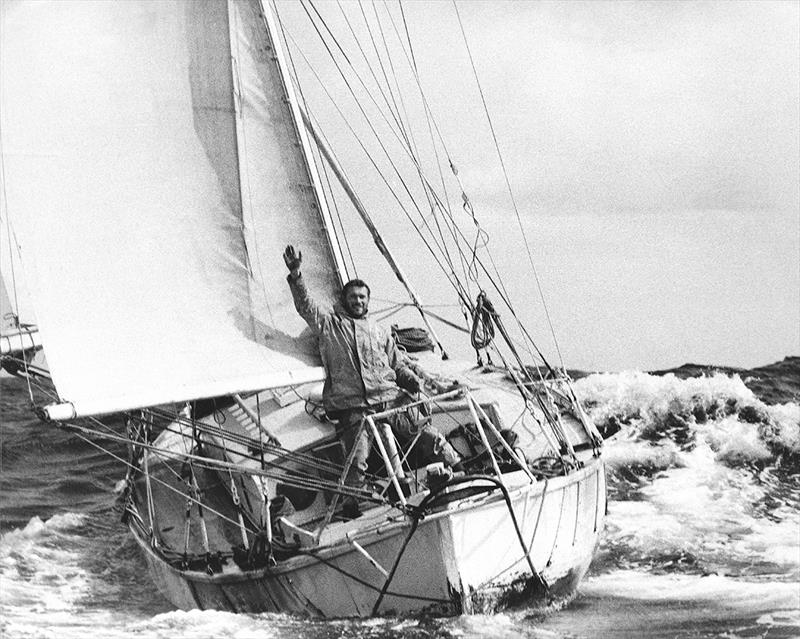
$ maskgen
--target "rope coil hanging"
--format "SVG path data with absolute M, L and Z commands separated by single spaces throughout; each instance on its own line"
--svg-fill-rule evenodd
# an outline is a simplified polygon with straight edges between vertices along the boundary
M 487 297 L 485 291 L 481 291 L 477 297 L 476 304 L 472 312 L 472 324 L 470 334 L 471 345 L 475 349 L 478 359 L 478 364 L 482 366 L 482 360 L 480 351 L 488 348 L 494 339 L 495 335 L 494 318 L 496 314 L 494 307 Z M 487 351 L 487 359 L 491 364 L 491 358 Z

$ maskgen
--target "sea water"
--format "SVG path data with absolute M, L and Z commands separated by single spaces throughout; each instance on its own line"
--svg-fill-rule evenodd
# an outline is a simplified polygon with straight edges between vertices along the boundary
M 142 557 L 116 512 L 114 487 L 122 477 L 121 464 L 89 442 L 32 418 L 26 384 L 19 379 L 1 379 L 2 440 L 0 570 L 0 637 L 15 638 L 141 637 L 149 638 L 270 638 L 397 637 L 509 638 L 764 637 L 772 639 L 800 636 L 800 358 L 788 358 L 783 363 L 748 374 L 707 373 L 696 377 L 636 372 L 588 375 L 575 382 L 577 393 L 601 428 L 619 431 L 606 442 L 610 503 L 605 532 L 594 562 L 575 599 L 560 610 L 538 611 L 518 609 L 495 615 L 442 618 L 309 621 L 279 614 L 242 615 L 213 611 L 177 611 L 162 597 L 149 579 Z

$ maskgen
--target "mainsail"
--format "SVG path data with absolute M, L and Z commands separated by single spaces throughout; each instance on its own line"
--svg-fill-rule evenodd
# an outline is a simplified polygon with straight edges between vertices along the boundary
M 298 339 L 305 326 L 292 307 L 280 254 L 286 243 L 302 242 L 305 274 L 318 295 L 331 299 L 338 284 L 337 261 L 309 175 L 309 170 L 263 20 L 258 1 L 127 0 L 123 2 L 57 2 L 3 3 L 0 37 L 0 150 L 2 154 L 3 214 L 12 220 L 50 369 L 60 397 L 74 415 L 90 415 L 321 379 L 324 374 L 311 347 Z

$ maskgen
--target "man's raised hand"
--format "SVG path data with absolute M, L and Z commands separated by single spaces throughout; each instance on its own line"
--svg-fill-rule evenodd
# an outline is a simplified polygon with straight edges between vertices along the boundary
M 285 250 L 283 256 L 285 263 L 291 274 L 295 275 L 299 273 L 302 260 L 302 252 L 300 251 L 295 252 L 293 245 L 288 245 Z

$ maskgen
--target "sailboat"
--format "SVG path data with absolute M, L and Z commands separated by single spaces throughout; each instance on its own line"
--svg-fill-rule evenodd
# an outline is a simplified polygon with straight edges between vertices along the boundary
M 124 519 L 141 550 L 156 586 L 176 607 L 250 612 L 278 612 L 326 618 L 429 613 L 451 615 L 555 603 L 570 598 L 588 569 L 602 530 L 607 501 L 601 438 L 576 397 L 564 368 L 527 360 L 487 293 L 473 282 L 456 282 L 455 295 L 466 316 L 480 364 L 447 358 L 432 323 L 435 319 L 410 283 L 298 91 L 278 7 L 254 0 L 82 2 L 3 2 L 0 35 L 0 144 L 3 224 L 12 229 L 26 288 L 32 299 L 53 388 L 31 389 L 39 417 L 93 441 L 126 445 L 127 458 L 114 452 L 126 474 L 119 496 Z M 421 460 L 412 442 L 397 441 L 385 424 L 392 410 L 364 418 L 374 443 L 367 486 L 356 488 L 343 482 L 352 460 L 320 402 L 324 371 L 316 347 L 293 306 L 280 255 L 288 243 L 302 246 L 304 276 L 316 298 L 332 303 L 350 270 L 324 178 L 331 175 L 408 294 L 425 327 L 396 334 L 426 374 L 425 388 L 400 410 L 442 432 L 466 461 L 463 474 Z M 361 516 L 342 517 L 343 497 L 359 499 Z M 467 275 L 476 275 L 483 265 L 473 244 Z M 106 428 L 104 417 L 123 414 L 125 430 Z M 423 177 L 434 213 L 445 205 Z M 470 244 L 452 225 L 448 234 L 462 246 Z

